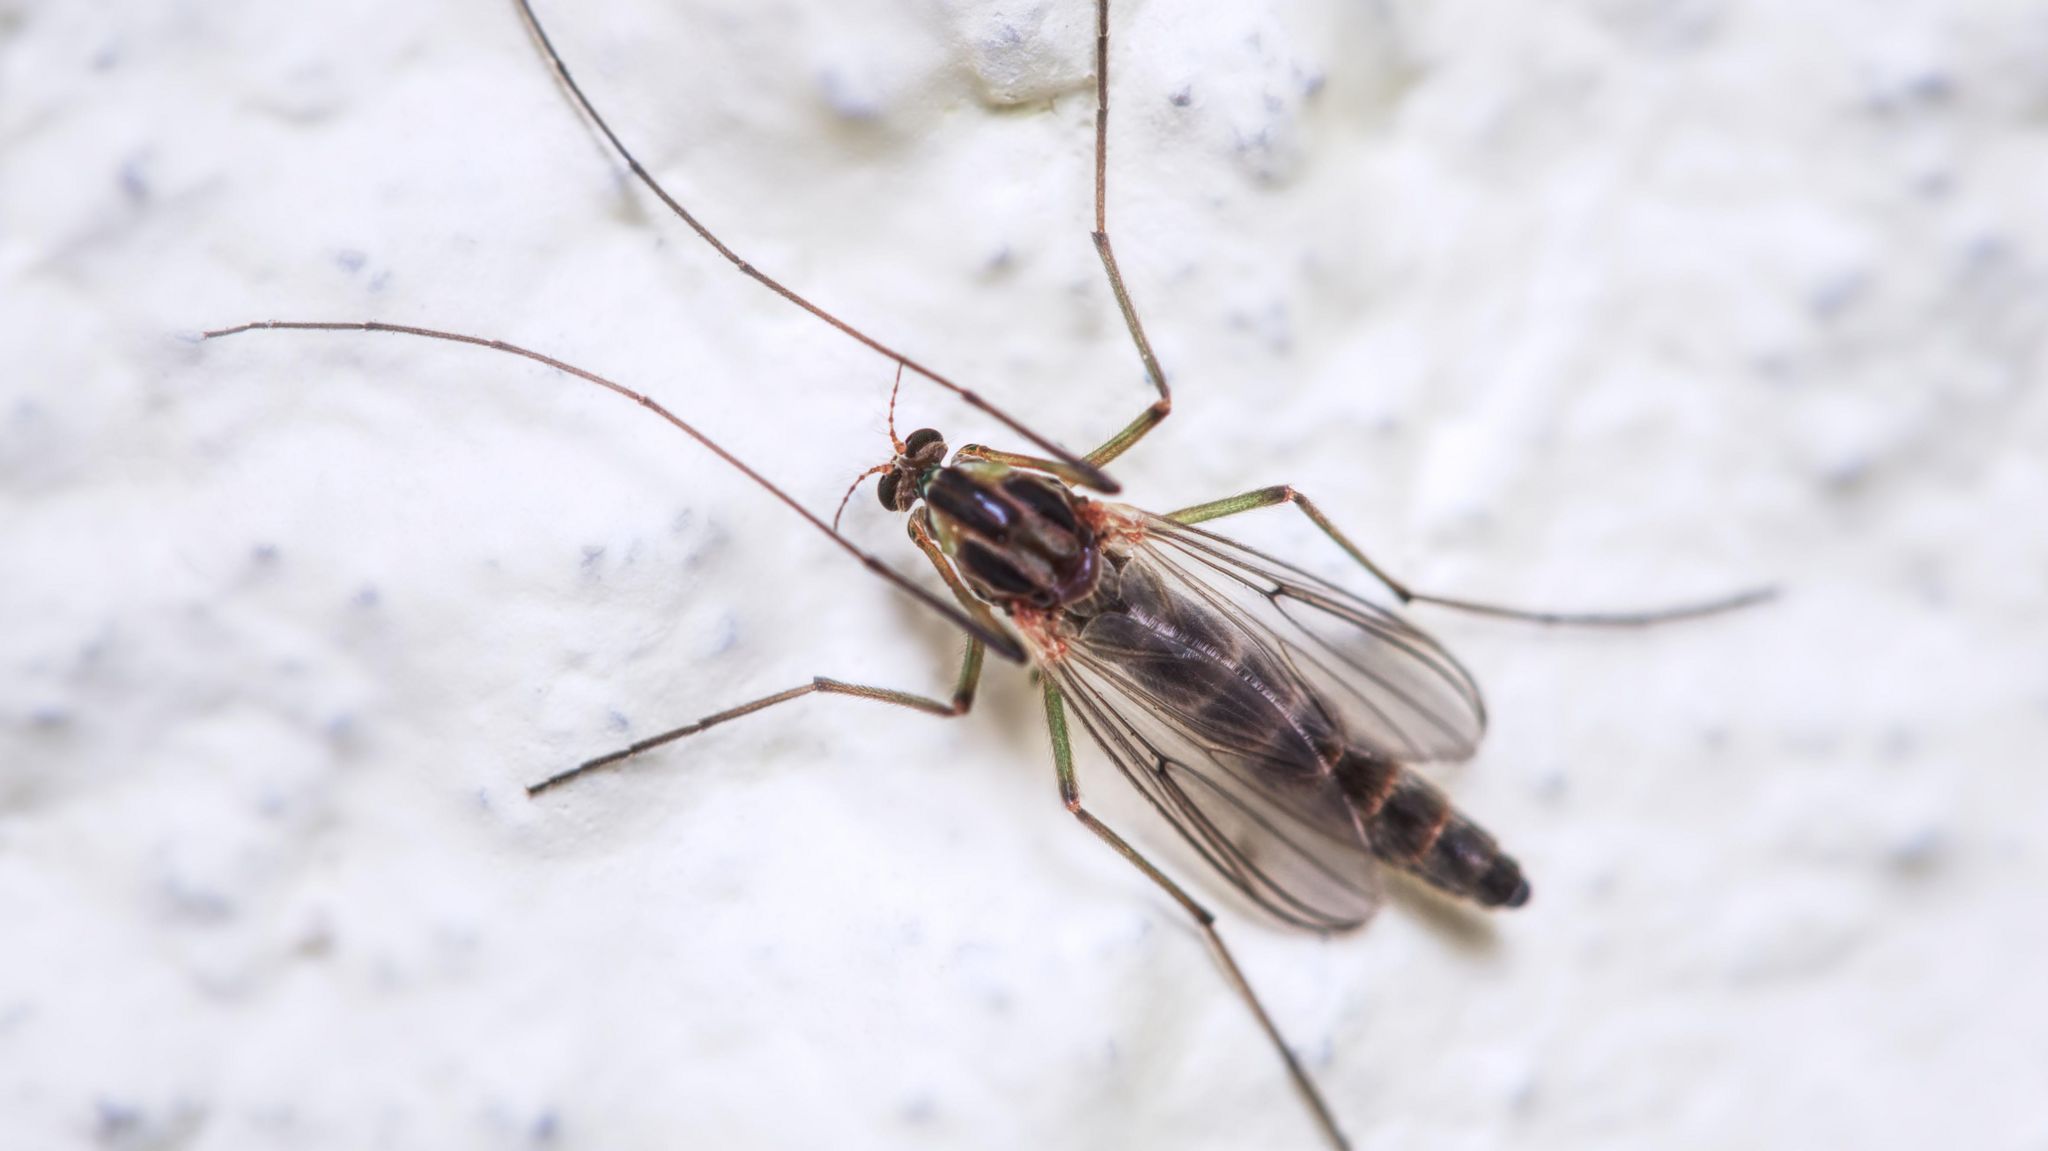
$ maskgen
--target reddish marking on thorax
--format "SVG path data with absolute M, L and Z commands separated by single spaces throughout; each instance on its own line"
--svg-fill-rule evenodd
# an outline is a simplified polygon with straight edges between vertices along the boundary
M 1025 643 L 1040 664 L 1048 667 L 1061 661 L 1067 653 L 1067 643 L 1057 635 L 1060 609 L 1043 609 L 1020 605 L 1011 609 L 1010 618 Z
M 1097 546 L 1112 542 L 1135 542 L 1143 539 L 1147 534 L 1142 517 L 1126 505 L 1076 498 L 1075 509 L 1078 519 L 1092 529 Z

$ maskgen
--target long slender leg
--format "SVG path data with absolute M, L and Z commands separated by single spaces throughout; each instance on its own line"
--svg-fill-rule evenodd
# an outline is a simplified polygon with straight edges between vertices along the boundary
M 1079 477 L 1077 482 L 1106 493 L 1118 491 L 1118 485 L 1092 463 L 1075 456 L 975 393 L 829 312 L 740 256 L 676 199 L 647 171 L 592 103 L 573 76 L 542 25 L 529 0 L 514 0 L 520 16 L 560 83 L 582 114 L 590 121 L 636 179 L 712 249 L 744 275 L 856 341 L 948 391 L 1062 461 Z
M 1094 227 L 1092 238 L 1127 327 L 1159 398 L 1116 434 L 1085 457 L 1089 463 L 1100 467 L 1121 455 L 1166 418 L 1173 407 L 1170 386 L 1156 358 L 1116 262 L 1106 220 L 1107 152 L 1109 113 L 1109 0 L 1097 0 L 1096 90 L 1098 103 L 1095 120 Z
M 1167 519 L 1190 525 L 1290 502 L 1358 563 L 1404 602 L 1427 603 L 1475 614 L 1545 624 L 1626 627 L 1650 625 L 1712 615 L 1766 602 L 1777 595 L 1774 587 L 1755 588 L 1737 594 L 1697 603 L 1644 611 L 1613 613 L 1570 613 L 1526 610 L 1419 592 L 1391 576 L 1348 539 L 1305 495 L 1288 485 L 1265 488 L 1169 513 Z
M 920 507 L 907 518 L 907 526 L 910 537 L 945 582 L 964 612 L 984 627 L 1006 635 L 990 606 L 976 596 L 962 581 L 933 536 L 930 528 L 928 507 Z
M 955 453 L 955 461 L 979 460 L 1003 464 L 1012 467 L 1056 473 L 1057 461 L 1029 455 L 998 450 L 976 443 L 970 443 L 960 447 Z
M 1289 1074 L 1331 1143 L 1341 1151 L 1350 1146 L 1314 1082 L 1286 1042 L 1215 927 L 1215 916 L 1083 806 L 1072 761 L 1071 739 L 1061 691 L 1048 678 L 1043 681 L 1044 704 L 1062 802 L 1079 821 L 1157 885 L 1191 916 L 1221 967 L 1226 979 L 1243 999 L 1286 1066 Z
M 971 709 L 983 664 L 983 645 L 979 639 L 970 639 L 950 701 L 943 701 L 913 693 L 817 677 L 809 683 L 757 699 L 702 718 L 691 723 L 636 742 L 627 747 L 587 761 L 526 788 L 530 798 L 586 774 L 616 764 L 648 750 L 691 736 L 729 721 L 812 694 L 840 694 L 904 707 L 945 718 L 964 715 Z
M 202 339 L 218 339 L 255 331 L 353 331 L 386 333 L 475 346 L 528 359 L 600 387 L 640 405 L 677 428 L 774 497 L 874 573 L 942 615 L 1005 659 L 1022 662 L 1025 652 L 1016 641 L 985 613 L 965 612 L 945 602 L 850 541 L 759 472 L 654 399 L 604 377 L 551 356 L 501 340 L 448 331 L 374 321 L 260 321 L 203 332 Z
M 585 762 L 527 788 L 532 797 L 586 773 L 619 763 L 639 753 L 698 733 L 728 721 L 811 694 L 841 694 L 906 707 L 944 718 L 965 715 L 971 708 L 983 666 L 984 644 L 978 636 L 971 635 L 950 702 L 915 694 L 817 677 L 811 683 L 773 694 L 706 717 Z M 932 537 L 921 513 L 909 518 L 909 534 L 946 583 L 964 610 L 982 626 L 1002 635 L 1002 629 L 986 605 L 972 595 L 957 576 Z

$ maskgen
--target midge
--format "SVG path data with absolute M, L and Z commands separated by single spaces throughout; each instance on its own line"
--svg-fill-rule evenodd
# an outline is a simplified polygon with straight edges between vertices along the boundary
M 842 694 L 950 717 L 971 709 L 987 652 L 1034 667 L 1042 694 L 1060 797 L 1069 812 L 1187 911 L 1272 1045 L 1331 1144 L 1348 1145 L 1323 1095 L 1280 1034 L 1201 903 L 1087 809 L 1074 771 L 1070 716 L 1223 881 L 1283 922 L 1323 933 L 1359 927 L 1381 903 L 1381 869 L 1389 866 L 1481 908 L 1521 907 L 1532 888 L 1517 861 L 1413 768 L 1471 756 L 1486 726 L 1480 692 L 1470 676 L 1437 642 L 1398 615 L 1308 573 L 1196 526 L 1257 509 L 1292 504 L 1400 601 L 1546 623 L 1634 625 L 1709 614 L 1761 601 L 1768 590 L 1660 612 L 1602 615 L 1535 613 L 1420 593 L 1382 571 L 1297 490 L 1280 485 L 1159 515 L 1083 494 L 1118 490 L 1103 469 L 1169 416 L 1172 395 L 1117 266 L 1106 224 L 1109 2 L 1096 3 L 1094 245 L 1157 400 L 1086 456 L 1067 451 L 945 377 L 844 322 L 741 258 L 662 188 L 630 152 L 581 90 L 525 0 L 516 0 L 522 18 L 571 99 L 641 183 L 712 248 L 746 275 L 896 364 L 898 387 L 906 369 L 990 415 L 1045 454 L 1033 457 L 969 444 L 952 453 L 933 428 L 897 437 L 891 398 L 892 458 L 870 470 L 885 508 L 907 514 L 908 535 L 950 590 L 950 602 L 892 569 L 653 398 L 534 350 L 472 335 L 382 322 L 269 321 L 207 331 L 209 339 L 260 329 L 375 331 L 476 345 L 536 361 L 621 395 L 660 415 L 760 486 L 869 569 L 955 623 L 969 638 L 950 699 L 823 678 L 728 709 L 583 763 L 528 788 L 533 795 L 665 744 L 812 693 Z

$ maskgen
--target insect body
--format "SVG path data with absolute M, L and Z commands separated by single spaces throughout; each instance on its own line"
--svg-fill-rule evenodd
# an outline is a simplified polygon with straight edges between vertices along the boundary
M 1292 503 L 1399 601 L 1548 623 L 1637 624 L 1711 613 L 1758 601 L 1764 592 L 1663 612 L 1595 616 L 1534 613 L 1417 592 L 1381 570 L 1293 487 L 1270 487 L 1160 516 L 1083 494 L 1118 490 L 1102 469 L 1168 417 L 1172 396 L 1117 266 L 1106 224 L 1108 2 L 1097 0 L 1094 246 L 1157 398 L 1104 444 L 1083 456 L 1067 451 L 928 367 L 856 329 L 736 255 L 635 160 L 577 84 L 526 3 L 516 4 L 567 93 L 641 183 L 737 270 L 896 364 L 965 400 L 1048 454 L 1030 457 L 968 444 L 949 459 L 943 436 L 928 428 L 896 441 L 876 489 L 885 508 L 908 514 L 908 533 L 952 594 L 940 597 L 866 551 L 654 398 L 537 351 L 485 337 L 377 321 L 272 321 L 208 331 L 209 339 L 260 329 L 371 331 L 473 345 L 537 362 L 635 401 L 691 436 L 872 571 L 958 626 L 969 638 L 950 699 L 822 677 L 708 716 L 571 768 L 528 789 L 535 797 L 576 777 L 742 717 L 813 694 L 845 695 L 953 717 L 971 709 L 986 653 L 1032 665 L 1039 677 L 1061 800 L 1078 820 L 1154 882 L 1189 914 L 1281 1058 L 1330 1142 L 1346 1145 L 1332 1111 L 1270 1019 L 1201 903 L 1086 808 L 1073 763 L 1069 711 L 1129 780 L 1223 880 L 1284 922 L 1327 933 L 1359 926 L 1379 905 L 1381 865 L 1404 870 L 1443 891 L 1489 908 L 1522 906 L 1531 892 L 1518 864 L 1413 770 L 1415 765 L 1470 757 L 1484 732 L 1485 712 L 1473 679 L 1440 645 L 1396 613 L 1196 525 L 1258 509 Z
M 1444 891 L 1490 907 L 1522 905 L 1531 890 L 1514 860 L 1403 761 L 1470 754 L 1485 723 L 1476 685 L 1442 647 L 1392 614 L 1208 532 L 1127 505 L 1089 500 L 1049 476 L 975 457 L 942 467 L 922 463 L 944 444 L 928 429 L 913 433 L 880 492 L 886 506 L 912 510 L 912 538 L 931 538 L 974 595 L 1007 611 L 1039 669 L 1079 710 L 1085 727 L 1125 773 L 1209 863 L 1274 915 L 1309 928 L 1339 930 L 1363 923 L 1377 901 L 1374 860 L 1405 869 Z

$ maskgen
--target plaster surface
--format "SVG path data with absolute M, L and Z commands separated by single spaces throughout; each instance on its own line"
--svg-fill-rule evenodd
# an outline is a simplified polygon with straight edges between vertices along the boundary
M 973 717 L 950 724 L 839 699 L 806 700 L 534 802 L 521 787 L 594 753 L 817 674 L 943 693 L 959 641 L 676 432 L 616 398 L 508 357 L 374 336 L 251 335 L 199 346 L 190 333 L 247 319 L 382 319 L 509 338 L 653 392 L 823 513 L 882 454 L 891 365 L 748 283 L 631 185 L 558 91 L 508 4 L 0 3 L 0 1148 L 1223 1148 L 1320 1146 L 1281 1069 L 1178 911 L 1060 810 L 1032 688 L 994 666 Z M 2048 3 L 1997 0 L 1143 3 L 1115 13 L 1111 230 L 1179 407 L 1116 471 L 1132 500 L 1161 510 L 1277 482 L 1296 483 L 1394 572 L 1431 591 L 1555 608 L 1631 608 L 1776 582 L 1781 601 L 1739 616 L 1639 633 L 1566 632 L 1418 611 L 1486 684 L 1494 727 L 1481 755 L 1439 777 L 1529 868 L 1533 902 L 1485 922 L 1404 895 L 1359 936 L 1324 941 L 1267 926 L 1184 867 L 1360 1148 L 2048 1148 L 2043 825 L 2048 825 L 2048 366 Z M 650 167 L 747 259 L 1078 448 L 1103 438 L 1150 399 L 1089 242 L 1092 31 L 1083 3 L 599 2 L 543 9 L 573 68 Z M 1246 519 L 1243 537 L 1346 580 L 1340 555 L 1288 512 Z M 906 382 L 899 420 L 1014 445 L 931 389 Z M 916 554 L 864 491 L 847 530 L 907 568 Z M 1163 841 L 1092 755 L 1082 784 L 1145 843 Z

